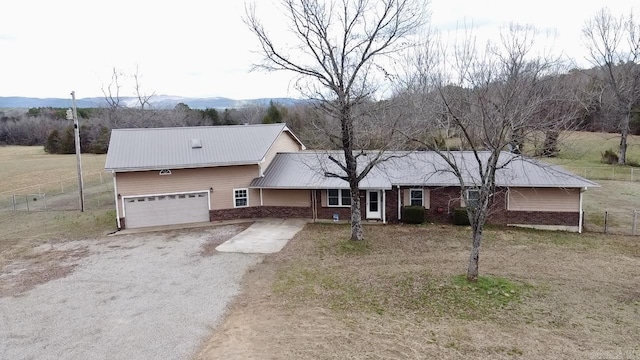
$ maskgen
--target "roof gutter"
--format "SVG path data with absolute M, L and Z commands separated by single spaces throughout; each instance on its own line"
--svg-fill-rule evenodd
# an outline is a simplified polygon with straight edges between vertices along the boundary
M 247 165 L 260 165 L 260 161 L 253 161 L 251 162 L 243 162 L 221 163 L 198 164 L 190 165 L 168 165 L 148 167 L 142 167 L 120 168 L 109 168 L 105 167 L 105 171 L 118 172 L 127 172 L 146 171 L 150 171 L 168 169 L 192 169 L 214 167 L 240 166 Z

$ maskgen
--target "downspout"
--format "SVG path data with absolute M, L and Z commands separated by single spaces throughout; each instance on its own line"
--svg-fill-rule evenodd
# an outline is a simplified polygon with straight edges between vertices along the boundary
M 263 206 L 263 188 L 261 188 L 259 189 L 260 197 L 260 206 Z
M 121 226 L 119 211 L 119 206 L 118 195 L 116 177 L 116 172 L 112 170 L 113 180 L 114 195 L 116 208 L 116 213 L 117 227 L 119 231 L 122 227 Z M 123 202 L 123 206 L 124 208 L 124 204 Z
M 579 227 L 578 232 L 581 233 L 582 233 L 583 227 L 583 192 L 586 191 L 586 187 L 581 189 L 580 188 L 579 201 Z
M 400 186 L 398 185 L 396 185 L 397 189 L 397 216 L 399 222 L 401 219 L 401 201 Z
M 383 224 L 386 224 L 386 192 L 383 188 L 383 190 L 381 190 L 382 194 L 382 220 Z

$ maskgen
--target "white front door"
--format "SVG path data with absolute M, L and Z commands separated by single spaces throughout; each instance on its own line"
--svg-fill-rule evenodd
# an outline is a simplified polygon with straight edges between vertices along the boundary
M 367 190 L 366 205 L 366 219 L 381 219 L 381 208 L 382 206 L 380 196 L 380 190 Z

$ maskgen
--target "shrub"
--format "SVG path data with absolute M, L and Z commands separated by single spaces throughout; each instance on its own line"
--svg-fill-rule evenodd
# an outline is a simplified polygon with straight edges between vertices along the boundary
M 407 206 L 403 208 L 402 219 L 404 223 L 413 224 L 421 224 L 425 222 L 425 211 L 424 207 L 420 206 Z
M 631 167 L 640 167 L 640 162 L 633 160 L 627 159 L 626 164 L 627 165 Z
M 610 149 L 605 151 L 605 152 L 601 154 L 601 162 L 608 164 L 617 164 L 619 159 L 618 155 L 617 154 L 614 150 Z
M 467 210 L 466 208 L 457 208 L 455 209 L 454 210 L 454 224 L 457 225 L 470 225 L 470 222 L 468 217 Z

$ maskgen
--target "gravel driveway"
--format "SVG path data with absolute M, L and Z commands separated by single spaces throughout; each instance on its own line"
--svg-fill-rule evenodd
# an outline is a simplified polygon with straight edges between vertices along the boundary
M 71 269 L 65 275 L 23 291 L 0 297 L 0 359 L 184 359 L 192 357 L 223 316 L 226 306 L 239 290 L 239 281 L 247 269 L 261 261 L 262 255 L 216 253 L 213 248 L 242 230 L 241 226 L 230 225 L 211 228 L 176 232 L 119 236 L 96 240 L 87 240 L 40 246 L 36 250 L 42 259 L 47 259 L 46 254 L 65 252 L 72 255 L 63 258 L 57 257 L 55 267 L 46 270 L 55 273 L 55 269 Z M 13 277 L 16 282 L 27 281 L 19 277 L 32 267 L 42 265 L 37 262 L 16 264 L 0 276 L 4 282 Z

